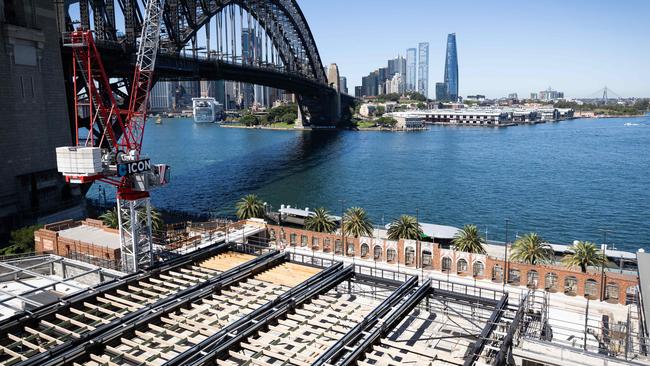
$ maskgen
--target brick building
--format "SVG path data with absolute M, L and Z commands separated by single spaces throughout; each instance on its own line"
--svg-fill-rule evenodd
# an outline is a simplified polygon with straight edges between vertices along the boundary
M 363 237 L 359 238 L 347 237 L 343 241 L 341 235 L 321 233 L 295 228 L 267 225 L 269 239 L 280 247 L 289 246 L 309 247 L 315 251 L 370 260 L 409 267 L 440 271 L 463 277 L 472 277 L 478 280 L 490 280 L 497 283 L 503 283 L 505 274 L 506 282 L 511 285 L 542 289 L 551 292 L 562 292 L 569 296 L 586 296 L 592 299 L 601 299 L 611 302 L 625 304 L 635 299 L 637 293 L 638 277 L 634 275 L 615 273 L 606 271 L 603 277 L 599 271 L 589 270 L 583 274 L 579 269 L 569 268 L 559 265 L 533 265 L 515 262 L 487 255 L 469 253 L 443 248 L 437 243 L 401 239 L 397 241 L 388 239 Z
M 119 268 L 120 258 L 121 260 L 120 249 L 119 231 L 105 226 L 100 220 L 88 219 L 82 221 L 67 220 L 47 225 L 35 232 L 35 252 L 50 253 L 64 257 L 77 259 L 107 268 Z

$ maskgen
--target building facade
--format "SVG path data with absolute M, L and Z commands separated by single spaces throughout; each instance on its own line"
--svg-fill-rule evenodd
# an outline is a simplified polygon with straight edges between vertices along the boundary
M 418 60 L 417 91 L 421 94 L 428 98 L 428 88 L 429 80 L 428 76 L 429 66 L 429 45 L 428 41 L 423 43 L 419 43 L 418 48 Z
M 414 48 L 409 48 L 406 52 L 406 72 L 405 89 L 407 92 L 411 92 L 416 91 L 416 79 L 417 61 L 416 56 L 417 58 L 417 50 Z
M 455 33 L 450 33 L 447 38 L 447 45 L 445 63 L 444 81 L 447 87 L 447 100 L 454 102 L 458 101 L 459 93 L 459 88 L 458 83 L 459 83 L 457 51 L 456 42 L 456 37 Z
M 435 84 L 436 96 L 436 100 L 439 101 L 447 101 L 447 87 L 446 83 L 442 82 L 438 82 Z
M 633 275 L 608 272 L 601 275 L 600 271 L 589 270 L 584 273 L 578 269 L 555 265 L 534 265 L 515 262 L 482 254 L 467 253 L 441 247 L 439 243 L 401 239 L 396 241 L 387 239 L 364 237 L 343 237 L 337 234 L 320 233 L 296 228 L 267 225 L 268 237 L 272 243 L 282 249 L 289 247 L 303 247 L 318 252 L 357 258 L 407 267 L 438 271 L 455 275 L 517 286 L 540 289 L 550 292 L 557 292 L 572 296 L 586 297 L 615 303 L 626 304 L 634 300 L 639 277 Z

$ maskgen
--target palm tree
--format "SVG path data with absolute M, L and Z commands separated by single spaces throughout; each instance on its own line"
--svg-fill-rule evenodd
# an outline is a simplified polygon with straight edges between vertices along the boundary
M 568 267 L 575 266 L 580 266 L 582 272 L 585 273 L 588 266 L 596 266 L 603 265 L 606 261 L 604 255 L 599 251 L 594 243 L 586 241 L 578 241 L 567 249 L 572 253 L 567 253 L 561 261 Z
M 371 237 L 373 233 L 373 228 L 372 223 L 366 212 L 363 208 L 357 207 L 351 207 L 345 212 L 343 220 L 343 227 L 345 234 L 350 235 L 356 238 L 362 236 L 366 236 Z
M 321 207 L 314 210 L 314 215 L 310 216 L 305 219 L 305 228 L 308 230 L 325 233 L 331 233 L 335 231 L 336 225 L 330 214 L 326 209 Z
M 387 232 L 388 238 L 392 240 L 407 239 L 415 240 L 421 238 L 423 232 L 421 227 L 417 221 L 415 217 L 408 215 L 401 215 L 399 218 L 391 223 Z
M 99 216 L 99 218 L 104 224 L 106 226 L 110 228 L 117 229 L 119 224 L 118 214 L 117 207 L 112 208 L 114 209 L 109 209 Z M 164 223 L 158 210 L 152 207 L 150 212 L 151 214 L 151 223 L 153 231 L 160 231 L 163 229 Z M 138 211 L 143 214 L 145 209 L 141 207 Z
M 465 252 L 481 254 L 485 254 L 486 252 L 482 242 L 484 241 L 479 232 L 478 228 L 475 225 L 470 224 L 463 226 L 463 228 L 457 232 L 452 242 L 456 250 Z
M 530 264 L 537 264 L 541 262 L 549 262 L 553 257 L 554 253 L 552 249 L 549 245 L 544 243 L 543 239 L 536 233 L 531 232 L 522 236 L 515 241 L 512 248 L 510 259 Z
M 236 212 L 239 219 L 260 218 L 264 217 L 264 207 L 263 202 L 259 199 L 257 195 L 253 194 L 248 194 L 240 199 L 236 204 Z
M 110 228 L 117 229 L 119 224 L 118 218 L 117 207 L 114 207 L 114 208 L 107 210 L 101 215 L 100 214 L 99 218 L 103 223 L 106 226 Z

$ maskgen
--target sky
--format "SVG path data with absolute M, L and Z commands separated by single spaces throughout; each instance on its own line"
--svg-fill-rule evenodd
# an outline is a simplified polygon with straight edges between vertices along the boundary
M 354 86 L 361 85 L 361 78 L 379 67 L 385 67 L 388 59 L 405 54 L 407 48 L 414 47 L 420 42 L 430 42 L 429 97 L 435 97 L 435 82 L 443 80 L 446 39 L 448 33 L 456 32 L 459 69 L 459 91 L 461 96 L 481 94 L 491 97 L 501 97 L 514 92 L 521 97 L 550 87 L 565 92 L 565 97 L 597 97 L 607 85 L 610 96 L 650 97 L 650 0 L 585 1 L 581 0 L 495 1 L 476 0 L 456 1 L 422 0 L 298 0 L 316 41 L 323 64 L 337 63 L 341 75 L 347 77 L 350 94 L 354 93 Z

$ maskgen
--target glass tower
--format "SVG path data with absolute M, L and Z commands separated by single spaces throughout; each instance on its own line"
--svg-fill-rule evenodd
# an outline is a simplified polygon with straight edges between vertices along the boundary
M 458 100 L 458 66 L 456 42 L 456 33 L 448 34 L 445 64 L 444 81 L 447 87 L 447 96 L 450 101 L 455 102 Z
M 409 48 L 406 52 L 406 81 L 405 85 L 406 91 L 416 91 L 416 54 L 417 50 L 414 48 Z
M 422 94 L 426 97 L 428 97 L 428 81 L 429 59 L 429 42 L 419 43 L 418 46 L 419 50 L 418 65 L 418 80 L 417 91 Z

